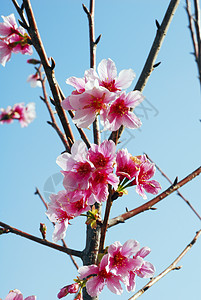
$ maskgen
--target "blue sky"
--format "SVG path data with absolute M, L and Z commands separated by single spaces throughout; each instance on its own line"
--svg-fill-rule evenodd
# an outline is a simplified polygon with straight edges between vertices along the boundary
M 121 141 L 134 156 L 146 152 L 173 181 L 177 175 L 180 180 L 197 168 L 200 164 L 201 143 L 200 136 L 201 117 L 200 92 L 196 66 L 192 54 L 192 46 L 187 25 L 187 17 L 184 8 L 185 2 L 181 0 L 157 59 L 161 64 L 152 74 L 143 92 L 146 99 L 144 103 L 146 110 L 140 108 L 136 110 L 143 123 L 141 129 L 133 131 L 126 130 Z M 49 192 L 57 192 L 62 188 L 61 184 L 56 185 L 53 175 L 59 176 L 60 169 L 56 164 L 56 158 L 64 149 L 56 134 L 47 123 L 49 117 L 44 105 L 39 98 L 41 92 L 40 88 L 32 89 L 26 81 L 28 75 L 34 72 L 33 67 L 25 62 L 29 57 L 18 54 L 13 56 L 4 69 L 0 65 L 1 91 L 1 108 L 21 102 L 36 102 L 37 119 L 26 128 L 21 129 L 18 123 L 0 126 L 1 142 L 1 199 L 0 220 L 24 231 L 39 236 L 39 223 L 44 222 L 48 227 L 47 239 L 51 240 L 53 228 L 46 217 L 44 208 L 38 197 L 34 195 L 36 185 L 47 199 Z M 169 1 L 103 0 L 96 3 L 95 12 L 95 26 L 96 36 L 103 34 L 97 49 L 97 64 L 104 58 L 110 58 L 115 61 L 118 70 L 133 68 L 138 79 L 156 32 L 155 19 L 161 22 Z M 10 289 L 19 288 L 25 296 L 36 295 L 38 300 L 55 300 L 59 289 L 70 282 L 77 276 L 77 272 L 66 255 L 11 234 L 0 236 L 0 296 L 3 300 Z M 182 200 L 175 193 L 156 205 L 157 210 L 143 213 L 121 225 L 116 226 L 108 230 L 106 244 L 108 245 L 118 240 L 122 243 L 131 238 L 138 240 L 142 246 L 148 246 L 153 250 L 147 259 L 156 266 L 156 275 L 171 263 L 192 239 L 196 231 L 200 229 L 200 221 Z M 36 0 L 32 3 L 38 25 L 48 56 L 52 56 L 56 62 L 55 75 L 66 96 L 71 92 L 71 88 L 64 83 L 69 76 L 81 77 L 89 67 L 88 22 L 82 7 L 82 2 L 88 7 L 88 1 L 73 0 L 43 1 Z M 187 300 L 200 298 L 201 270 L 200 252 L 201 242 L 200 240 L 181 261 L 182 269 L 170 273 L 142 296 L 144 300 L 167 299 Z M 85 243 L 85 219 L 80 217 L 72 221 L 67 231 L 66 240 L 68 246 L 82 251 Z M 143 199 L 130 188 L 129 193 L 113 205 L 112 217 L 124 212 L 126 207 L 132 209 L 144 203 Z M 180 190 L 201 215 L 200 198 L 200 178 L 198 177 Z M 11 1 L 1 0 L 0 9 L 1 15 L 6 16 L 14 12 L 17 20 L 17 15 Z M 127 299 L 132 296 L 125 291 L 121 297 L 114 295 L 105 288 L 99 299 Z M 155 179 L 161 183 L 163 191 L 169 186 L 166 180 L 156 171 Z M 146 284 L 147 280 L 138 278 L 137 283 L 137 290 Z M 92 132 L 86 131 L 90 139 Z M 136 79 L 130 89 L 135 87 Z M 148 199 L 153 199 L 149 193 Z M 33 57 L 38 58 L 34 52 Z M 75 137 L 79 137 L 75 131 Z M 49 183 L 53 180 L 53 186 Z

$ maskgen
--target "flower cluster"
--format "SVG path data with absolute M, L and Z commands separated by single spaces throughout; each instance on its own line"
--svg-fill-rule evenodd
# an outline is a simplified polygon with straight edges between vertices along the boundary
M 20 123 L 21 127 L 25 127 L 34 120 L 36 116 L 35 107 L 35 103 L 28 103 L 25 107 L 24 103 L 18 103 L 13 106 L 14 107 L 9 106 L 5 109 L 1 108 L 0 111 L 0 124 L 7 123 L 12 123 L 14 119 L 15 120 L 18 120 Z
M 66 83 L 74 87 L 75 89 L 70 96 L 65 99 L 62 103 L 63 108 L 67 110 L 75 110 L 75 115 L 73 120 L 76 125 L 81 128 L 87 128 L 94 121 L 96 116 L 99 114 L 105 129 L 115 131 L 119 129 L 121 125 L 123 125 L 128 128 L 138 128 L 142 124 L 140 120 L 130 109 L 133 109 L 145 99 L 139 91 L 133 91 L 127 94 L 124 90 L 130 86 L 135 76 L 134 72 L 130 69 L 121 71 L 117 77 L 117 70 L 114 62 L 110 59 L 103 59 L 98 66 L 98 73 L 92 68 L 86 71 L 85 70 L 84 78 L 69 77 L 66 81 Z
M 79 273 L 79 280 L 75 283 L 62 288 L 58 295 L 59 299 L 64 297 L 69 293 L 80 293 L 79 289 L 86 285 L 87 292 L 91 297 L 95 297 L 99 295 L 103 289 L 106 284 L 108 288 L 111 292 L 120 295 L 123 291 L 120 281 L 125 285 L 128 292 L 135 290 L 135 286 L 136 276 L 143 278 L 150 278 L 154 276 L 155 270 L 154 266 L 149 262 L 145 261 L 144 258 L 151 252 L 150 248 L 146 247 L 140 248 L 139 242 L 135 240 L 129 240 L 122 245 L 119 241 L 114 243 L 108 247 L 108 253 L 104 255 L 99 265 L 92 265 L 80 267 L 78 271 Z
M 23 300 L 23 296 L 21 292 L 17 289 L 13 290 L 12 289 L 6 297 L 5 300 Z M 36 300 L 36 296 L 29 296 L 24 299 L 25 300 Z
M 2 16 L 4 22 L 0 24 L 0 62 L 3 66 L 10 60 L 12 52 L 13 53 L 19 53 L 32 55 L 33 51 L 31 46 L 30 45 L 30 38 L 25 31 L 24 28 L 18 26 L 16 22 L 14 14 L 12 14 L 6 17 Z
M 157 181 L 153 180 L 148 180 L 155 174 L 155 167 L 144 155 L 136 157 L 132 157 L 126 149 L 119 150 L 116 155 L 116 147 L 113 141 L 105 140 L 100 146 L 93 144 L 89 150 L 86 149 L 86 145 L 81 141 L 76 141 L 72 147 L 71 154 L 67 153 L 60 155 L 57 159 L 57 163 L 63 170 L 64 179 L 63 183 L 65 190 L 59 192 L 57 195 L 53 194 L 50 197 L 50 202 L 48 205 L 47 215 L 52 222 L 56 223 L 52 241 L 56 242 L 65 237 L 66 230 L 70 220 L 89 210 L 95 202 L 101 203 L 107 200 L 109 194 L 108 189 L 108 183 L 113 187 L 113 192 L 117 197 L 122 196 L 126 188 L 130 186 L 136 185 L 136 192 L 145 199 L 146 197 L 144 190 L 149 193 L 157 194 L 161 187 Z M 92 226 L 96 226 L 96 212 L 91 211 L 88 222 Z

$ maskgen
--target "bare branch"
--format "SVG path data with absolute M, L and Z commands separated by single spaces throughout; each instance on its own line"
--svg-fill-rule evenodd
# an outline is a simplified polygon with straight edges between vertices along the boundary
M 167 33 L 168 29 L 173 17 L 177 7 L 179 4 L 180 0 L 171 0 L 164 17 L 162 22 L 160 26 L 158 22 L 159 29 L 157 31 L 156 36 L 153 43 L 143 69 L 134 89 L 135 90 L 143 91 L 144 88 L 151 74 L 154 69 L 154 65 L 158 54 L 164 39 Z M 119 134 L 118 139 L 119 139 L 124 130 L 124 126 L 121 126 L 119 130 Z M 112 139 L 112 133 L 109 138 L 110 139 Z
M 9 232 L 10 232 L 23 237 L 27 239 L 31 240 L 35 242 L 46 246 L 57 250 L 65 253 L 69 255 L 73 255 L 81 258 L 82 256 L 82 252 L 80 251 L 75 250 L 58 245 L 43 239 L 37 237 L 29 234 L 13 227 L 0 221 L 0 226 L 9 230 Z
M 193 207 L 189 201 L 181 194 L 179 190 L 178 189 L 177 193 L 186 203 L 192 210 L 197 216 L 201 221 L 201 217 L 198 213 Z M 154 163 L 156 167 L 163 176 L 167 179 L 170 184 L 174 184 L 173 183 L 169 178 L 159 167 L 155 162 L 153 162 L 153 161 L 145 152 L 145 154 L 149 160 Z
M 131 297 L 127 300 L 135 300 L 139 297 L 152 286 L 161 279 L 172 270 L 178 270 L 182 267 L 181 266 L 177 267 L 176 266 L 178 263 L 191 248 L 194 245 L 201 234 L 201 230 L 199 230 L 196 234 L 194 238 L 186 247 L 181 253 L 173 262 L 172 264 L 161 273 L 157 276 L 151 279 L 144 287 Z
M 150 209 L 151 207 L 165 198 L 175 191 L 177 190 L 187 183 L 193 179 L 201 173 L 201 165 L 200 167 L 187 176 L 179 182 L 172 185 L 167 189 L 163 192 L 151 200 L 140 206 L 136 208 L 121 215 L 110 220 L 108 224 L 108 228 L 118 224 L 118 223 L 122 223 L 126 220 L 132 217 L 145 211 Z
M 28 28 L 27 30 L 31 38 L 32 43 L 37 52 L 39 56 L 45 72 L 55 103 L 55 106 L 62 125 L 70 146 L 72 146 L 72 140 L 74 143 L 74 139 L 73 134 L 71 129 L 66 115 L 65 112 L 61 106 L 61 99 L 57 83 L 55 76 L 54 71 L 48 60 L 48 58 L 43 45 L 37 26 L 36 22 L 31 5 L 30 0 L 23 0 L 23 4 L 26 12 L 29 24 Z M 18 9 L 17 10 L 22 19 L 23 17 L 23 11 Z M 13 0 L 13 2 L 16 8 L 15 2 L 17 2 Z

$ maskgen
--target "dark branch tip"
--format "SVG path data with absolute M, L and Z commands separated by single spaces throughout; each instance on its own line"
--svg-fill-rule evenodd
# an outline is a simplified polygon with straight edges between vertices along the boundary
M 97 38 L 95 42 L 95 46 L 96 45 L 98 44 L 100 40 L 102 35 L 100 34 Z
M 159 62 L 155 64 L 154 63 L 153 68 L 159 67 L 158 66 L 162 63 L 160 62 Z
M 49 97 L 50 100 L 53 105 L 55 106 L 55 102 L 53 98 L 51 97 Z
M 174 187 L 178 182 L 178 176 L 177 176 L 174 181 L 173 184 Z
M 83 4 L 82 5 L 83 9 L 86 14 L 89 15 L 90 15 L 90 13 L 86 6 Z
M 51 70 L 54 70 L 56 64 L 54 59 L 51 57 L 50 61 L 51 59 L 51 68 L 50 66 Z
M 26 24 L 20 20 L 18 19 L 19 24 L 25 29 L 27 30 L 28 28 L 27 24 Z
M 160 29 L 160 25 L 157 19 L 155 21 L 156 26 L 158 30 Z

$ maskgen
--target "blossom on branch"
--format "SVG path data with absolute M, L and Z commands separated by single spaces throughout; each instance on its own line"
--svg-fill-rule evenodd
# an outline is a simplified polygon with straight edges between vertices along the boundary
M 17 103 L 12 107 L 10 106 L 5 109 L 1 108 L 0 111 L 0 124 L 7 123 L 12 123 L 14 119 L 15 120 L 18 120 L 20 123 L 21 127 L 26 127 L 34 120 L 36 116 L 35 107 L 35 103 L 28 103 L 25 107 L 24 103 Z
M 79 278 L 86 280 L 86 286 L 87 292 L 91 297 L 95 297 L 99 295 L 103 289 L 105 285 L 114 293 L 119 295 L 122 294 L 123 290 L 120 283 L 121 282 L 125 285 L 128 291 L 133 291 L 135 287 L 135 280 L 137 276 L 145 278 L 149 278 L 153 276 L 155 271 L 154 266 L 150 263 L 143 260 L 144 257 L 150 253 L 150 248 L 144 246 L 140 251 L 140 244 L 135 240 L 129 240 L 122 245 L 118 241 L 109 246 L 108 250 L 108 254 L 104 255 L 98 266 L 96 265 L 82 266 L 78 271 L 80 275 Z
M 34 73 L 36 74 L 32 74 L 28 76 L 27 81 L 28 82 L 30 83 L 31 87 L 35 88 L 36 87 L 40 87 L 42 86 L 38 72 Z
M 13 290 L 12 289 L 6 297 L 5 300 L 23 300 L 23 296 L 21 292 L 17 289 Z M 36 296 L 29 296 L 24 299 L 25 300 L 36 300 Z
M 14 14 L 12 14 L 6 17 L 2 16 L 4 22 L 0 24 L 0 62 L 3 66 L 10 60 L 12 52 L 13 53 L 18 53 L 32 55 L 33 51 L 31 45 L 31 40 L 30 38 L 22 27 L 18 27 L 17 23 L 16 22 Z
M 97 115 L 99 115 L 104 125 L 104 129 L 108 129 L 112 131 L 115 131 L 119 129 L 121 125 L 130 128 L 137 128 L 141 126 L 141 122 L 134 113 L 130 111 L 142 102 L 144 99 L 140 91 L 134 91 L 127 94 L 121 91 L 130 86 L 135 76 L 134 72 L 130 69 L 121 71 L 117 77 L 117 70 L 114 62 L 110 59 L 103 59 L 98 66 L 98 73 L 92 68 L 86 71 L 83 78 L 70 77 L 66 81 L 66 83 L 71 85 L 76 89 L 67 98 L 63 100 L 62 105 L 65 110 L 75 110 L 75 115 L 73 120 L 76 125 L 81 128 L 86 128 L 93 123 Z

